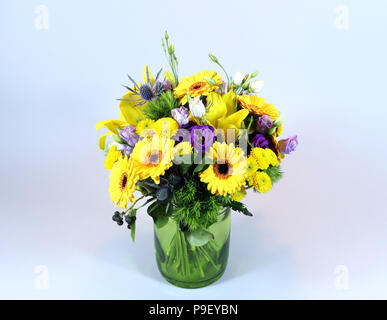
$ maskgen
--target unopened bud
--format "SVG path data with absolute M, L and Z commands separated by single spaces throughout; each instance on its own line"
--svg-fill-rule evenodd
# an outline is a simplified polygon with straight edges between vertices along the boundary
M 209 55 L 210 59 L 216 63 L 218 63 L 218 59 L 213 55 L 210 53 Z
M 217 83 L 215 80 L 208 77 L 204 77 L 204 78 L 208 84 L 213 85 L 213 86 L 218 84 Z

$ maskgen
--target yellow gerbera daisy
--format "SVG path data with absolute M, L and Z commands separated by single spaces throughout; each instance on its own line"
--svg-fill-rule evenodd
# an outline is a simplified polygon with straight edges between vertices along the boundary
M 256 190 L 263 194 L 270 190 L 271 186 L 271 180 L 268 174 L 264 172 L 257 172 L 254 174 L 253 181 L 253 185 Z
M 204 71 L 196 73 L 196 75 L 187 77 L 181 79 L 178 85 L 174 90 L 174 96 L 177 98 L 181 98 L 181 104 L 183 105 L 187 103 L 187 93 L 192 97 L 198 97 L 196 96 L 206 95 L 210 92 L 218 88 L 216 85 L 211 85 L 207 82 L 205 78 L 209 78 L 213 80 L 218 84 L 222 84 L 221 76 L 212 70 L 209 71 L 205 70 Z
M 122 153 L 119 151 L 117 151 L 117 147 L 116 145 L 112 145 L 109 150 L 104 162 L 105 167 L 107 170 L 111 170 L 116 161 L 122 156 Z
M 236 147 L 232 144 L 230 144 L 215 142 L 207 153 L 207 157 L 214 161 L 207 169 L 199 174 L 201 181 L 208 184 L 207 187 L 210 192 L 214 194 L 224 195 L 228 194 L 232 195 L 244 185 L 246 177 L 246 166 L 247 160 L 244 156 L 243 152 L 240 148 Z
M 238 96 L 238 100 L 241 104 L 242 107 L 257 115 L 268 115 L 271 119 L 275 120 L 278 119 L 280 112 L 275 108 L 273 104 L 266 103 L 264 98 L 258 97 L 257 95 L 251 96 L 246 94 L 242 96 Z
M 129 196 L 130 189 L 134 186 L 132 181 L 130 180 L 129 167 L 130 169 L 129 159 L 125 156 L 119 159 L 113 166 L 110 176 L 110 180 L 109 191 L 111 199 L 115 206 L 118 204 L 121 208 L 127 208 L 127 203 Z
M 251 151 L 251 155 L 255 160 L 257 164 L 259 169 L 263 170 L 267 169 L 270 164 L 270 159 L 268 154 L 265 150 L 267 149 L 259 148 L 253 148 Z
M 240 202 L 244 197 L 246 193 L 246 191 L 244 187 L 241 188 L 241 189 L 237 191 L 233 194 L 232 193 L 231 198 L 232 200 Z
M 172 166 L 174 141 L 169 139 L 161 139 L 156 135 L 150 139 L 145 139 L 138 142 L 135 146 L 131 155 L 131 159 L 135 162 L 134 168 L 141 181 L 149 177 L 153 179 L 156 184 L 159 184 L 160 180 L 160 176 L 164 175 L 166 170 Z
M 146 132 L 148 132 L 148 130 L 152 129 L 152 127 L 155 122 L 154 120 L 148 119 L 144 119 L 139 122 L 136 127 L 136 133 L 142 136 L 150 135 Z

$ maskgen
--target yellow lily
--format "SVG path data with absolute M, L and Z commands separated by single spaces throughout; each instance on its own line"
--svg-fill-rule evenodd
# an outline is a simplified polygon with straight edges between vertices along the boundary
M 137 107 L 133 91 L 129 91 L 124 95 L 123 95 L 119 104 L 120 112 L 119 120 L 107 120 L 99 121 L 96 125 L 96 130 L 99 130 L 102 126 L 106 127 L 109 131 L 100 137 L 99 142 L 99 146 L 102 150 L 105 148 L 106 138 L 108 135 L 115 134 L 119 135 L 118 129 L 121 129 L 128 125 L 136 126 L 141 120 L 145 119 L 145 114 L 144 116 L 143 110 L 146 104 Z M 148 66 L 146 65 L 143 70 L 142 74 L 145 82 L 147 82 L 147 71 Z M 149 78 L 152 84 L 154 84 L 155 79 L 149 70 Z
M 249 114 L 248 110 L 243 109 L 236 112 L 234 112 L 236 101 L 236 97 L 233 91 L 229 91 L 227 94 L 221 95 L 216 92 L 212 92 L 208 94 L 207 99 L 207 104 L 210 105 L 209 109 L 204 116 L 205 120 L 212 126 L 217 129 L 221 129 L 227 134 L 227 129 L 234 129 L 236 132 L 236 137 L 241 126 L 243 121 Z

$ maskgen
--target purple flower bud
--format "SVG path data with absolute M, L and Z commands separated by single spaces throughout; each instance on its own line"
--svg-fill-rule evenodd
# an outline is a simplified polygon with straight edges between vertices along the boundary
M 278 143 L 279 145 L 279 149 L 282 154 L 288 154 L 294 151 L 295 151 L 296 148 L 298 144 L 297 135 L 293 135 L 289 137 L 290 138 L 280 140 Z
M 180 126 L 188 124 L 189 120 L 189 113 L 187 109 L 187 108 L 183 107 L 176 108 L 171 111 L 173 118 L 178 122 Z
M 206 125 L 196 125 L 198 126 L 193 126 L 191 130 L 191 143 L 195 150 L 205 153 L 213 144 L 215 140 L 214 128 L 210 126 Z
M 277 152 L 274 144 L 271 138 L 266 136 L 262 134 L 256 134 L 254 138 L 251 141 L 251 142 L 254 147 L 263 148 L 263 149 L 268 148 L 272 150 L 276 155 L 277 153 Z
M 270 129 L 271 129 L 273 125 L 273 121 L 270 117 L 266 115 L 262 115 L 257 121 L 257 131 L 259 131 L 261 133 L 265 133 Z
M 264 148 L 268 148 L 270 146 L 270 142 L 268 138 L 267 138 L 262 134 L 256 134 L 256 135 L 251 141 L 254 147 Z
M 127 157 L 131 157 L 130 156 L 133 150 L 133 147 L 131 146 L 125 145 L 123 151 L 123 152 Z
M 172 90 L 172 85 L 170 81 L 165 78 L 162 78 L 164 79 L 158 81 L 158 84 L 166 91 Z
M 136 132 L 136 128 L 133 126 L 129 125 L 125 127 L 124 127 L 122 131 L 120 132 L 120 136 L 129 146 L 133 148 L 135 144 L 139 141 L 140 137 Z

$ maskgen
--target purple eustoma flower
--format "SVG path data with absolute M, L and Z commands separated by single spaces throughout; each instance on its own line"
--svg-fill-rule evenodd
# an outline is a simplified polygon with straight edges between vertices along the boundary
M 278 143 L 279 145 L 279 149 L 282 154 L 288 154 L 294 151 L 295 151 L 296 147 L 297 147 L 298 143 L 297 135 L 293 135 L 289 137 L 290 138 L 280 140 Z
M 188 124 L 189 120 L 189 114 L 188 109 L 183 106 L 179 107 L 172 110 L 171 109 L 172 116 L 178 123 L 181 126 Z
M 251 142 L 254 147 L 263 148 L 263 149 L 267 148 L 271 149 L 274 153 L 278 155 L 278 153 L 272 140 L 271 137 L 266 137 L 265 135 L 261 134 L 256 134 L 254 138 L 251 141 Z
M 124 149 L 123 152 L 129 157 L 136 143 L 139 141 L 140 137 L 136 132 L 136 128 L 133 126 L 129 125 L 125 127 L 124 127 L 122 131 L 120 133 L 120 137 L 125 141 L 127 145 L 124 145 Z
M 254 147 L 264 148 L 268 148 L 270 145 L 270 140 L 262 134 L 256 134 L 256 136 L 252 139 L 251 143 L 252 143 Z
M 214 128 L 208 125 L 196 125 L 191 128 L 191 143 L 195 150 L 205 153 L 213 144 L 215 140 Z
M 170 81 L 165 78 L 162 78 L 164 79 L 158 81 L 158 84 L 166 91 L 172 90 L 172 85 Z
M 259 131 L 261 133 L 265 133 L 270 129 L 271 129 L 273 125 L 273 121 L 270 117 L 266 115 L 262 115 L 257 121 L 257 131 Z

